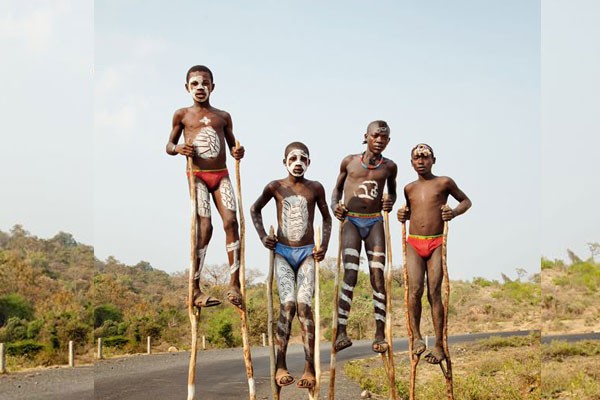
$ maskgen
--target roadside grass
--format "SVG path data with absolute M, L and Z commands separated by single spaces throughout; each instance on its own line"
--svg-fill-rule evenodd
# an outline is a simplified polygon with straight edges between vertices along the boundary
M 571 399 L 592 400 L 600 400 L 600 341 L 584 341 L 572 343 L 561 341 L 555 341 L 542 347 L 542 399 L 565 400 Z
M 531 335 L 527 337 L 493 338 L 484 340 L 471 344 L 451 346 L 454 392 L 455 398 L 463 400 L 517 400 L 540 399 L 541 393 L 541 376 L 540 335 Z M 346 363 L 344 371 L 352 379 L 359 383 L 360 387 L 378 395 L 387 395 L 386 376 L 380 359 L 376 357 L 364 360 L 357 360 Z M 415 392 L 417 400 L 437 400 L 446 398 L 446 383 L 439 367 L 435 365 L 429 365 L 422 359 L 417 370 L 416 388 Z M 395 359 L 397 380 L 396 384 L 401 400 L 409 400 L 409 388 L 410 366 L 407 352 L 396 353 Z

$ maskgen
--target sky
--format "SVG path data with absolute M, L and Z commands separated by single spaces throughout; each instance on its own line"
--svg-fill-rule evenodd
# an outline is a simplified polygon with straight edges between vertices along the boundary
M 598 148 L 599 137 L 588 134 L 600 125 L 592 110 L 598 99 L 598 44 L 592 41 L 598 7 L 592 1 L 511 1 L 401 2 L 383 1 L 277 2 L 115 1 L 90 1 L 1 2 L 0 44 L 10 55 L 2 75 L 2 138 L 0 172 L 3 194 L 0 230 L 7 231 L 18 222 L 35 235 L 49 238 L 59 231 L 71 232 L 78 241 L 94 245 L 96 257 L 104 261 L 110 255 L 131 266 L 142 260 L 168 272 L 182 271 L 189 266 L 189 210 L 184 157 L 171 157 L 164 152 L 174 111 L 192 103 L 184 87 L 186 70 L 197 63 L 211 67 L 217 84 L 210 103 L 231 113 L 236 137 L 247 150 L 241 163 L 243 207 L 246 223 L 246 267 L 266 272 L 269 258 L 250 221 L 249 208 L 269 181 L 287 176 L 282 163 L 284 146 L 296 139 L 309 145 L 312 162 L 305 177 L 322 182 L 329 199 L 343 156 L 363 152 L 362 137 L 370 120 L 385 119 L 391 127 L 391 141 L 384 154 L 398 163 L 398 190 L 417 177 L 410 165 L 410 150 L 416 143 L 427 142 L 434 148 L 437 159 L 435 174 L 451 176 L 474 203 L 469 211 L 450 223 L 448 265 L 452 279 L 469 279 L 478 276 L 499 280 L 501 272 L 516 278 L 516 268 L 538 273 L 540 255 L 564 259 L 566 247 L 587 256 L 586 242 L 598 241 L 598 213 L 593 213 L 599 188 L 590 157 L 563 153 L 571 146 Z M 214 233 L 205 261 L 210 264 L 226 263 L 225 241 L 220 218 L 213 212 Z M 400 225 L 394 217 L 396 206 L 390 220 L 395 265 L 401 264 Z M 274 203 L 262 210 L 266 226 L 276 223 Z M 336 221 L 327 255 L 334 257 L 338 246 Z M 229 159 L 232 176 L 236 165 Z

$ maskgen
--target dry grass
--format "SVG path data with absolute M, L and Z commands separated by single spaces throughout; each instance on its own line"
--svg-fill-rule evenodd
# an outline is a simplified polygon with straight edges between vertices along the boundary
M 543 399 L 549 399 L 568 400 L 572 399 L 591 400 L 600 400 L 600 394 L 600 353 L 600 341 L 584 341 L 576 343 L 556 342 L 543 346 L 542 355 L 543 362 L 542 373 L 542 391 Z
M 463 400 L 517 400 L 540 399 L 541 387 L 540 367 L 541 368 L 539 335 L 525 338 L 494 339 L 490 341 L 483 341 L 463 346 L 454 346 L 450 349 L 452 356 L 455 398 Z M 346 374 L 359 383 L 361 388 L 383 396 L 387 391 L 384 371 L 379 359 L 373 358 L 366 360 L 358 360 L 347 363 L 345 369 Z M 438 400 L 446 398 L 446 387 L 444 378 L 438 366 L 430 365 L 422 361 L 418 368 L 415 394 L 418 400 Z M 406 352 L 396 354 L 396 366 L 397 388 L 402 400 L 408 399 L 408 391 L 410 368 Z

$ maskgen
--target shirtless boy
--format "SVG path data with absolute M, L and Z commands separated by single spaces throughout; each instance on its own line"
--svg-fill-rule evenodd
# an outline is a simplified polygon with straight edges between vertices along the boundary
M 331 218 L 326 204 L 324 187 L 318 182 L 307 180 L 304 175 L 310 163 L 309 150 L 303 143 L 293 142 L 286 147 L 283 162 L 287 169 L 288 177 L 270 182 L 251 208 L 251 214 L 255 227 L 264 246 L 275 251 L 275 266 L 280 302 L 280 312 L 276 335 L 277 345 L 276 381 L 280 387 L 292 384 L 294 379 L 287 370 L 286 355 L 292 321 L 296 312 L 301 325 L 306 364 L 302 377 L 296 385 L 301 388 L 313 388 L 315 384 L 314 351 L 314 323 L 312 309 L 312 301 L 314 289 L 314 262 L 323 260 L 327 249 L 331 230 Z M 264 226 L 261 211 L 273 197 L 276 203 L 278 224 L 276 237 L 267 236 Z M 319 249 L 315 251 L 313 224 L 315 205 L 319 208 L 323 222 L 323 235 Z
M 338 328 L 334 347 L 337 352 L 353 345 L 347 334 L 347 325 L 355 286 L 357 282 L 361 247 L 363 241 L 366 250 L 372 288 L 376 328 L 375 339 L 372 345 L 372 351 L 379 353 L 386 353 L 388 346 L 384 333 L 386 314 L 386 296 L 384 276 L 385 256 L 385 236 L 381 211 L 391 211 L 396 198 L 396 184 L 397 166 L 392 160 L 385 158 L 382 154 L 390 140 L 390 128 L 386 122 L 378 120 L 370 123 L 364 136 L 367 149 L 361 154 L 349 155 L 343 159 L 333 193 L 331 206 L 338 220 L 348 220 L 344 225 L 341 240 L 343 252 L 344 277 L 340 293 L 338 313 Z M 388 192 L 387 196 L 383 196 L 386 183 Z M 339 203 L 343 193 L 343 204 Z
M 194 272 L 194 305 L 198 307 L 210 307 L 220 305 L 221 301 L 201 292 L 200 285 L 200 277 L 207 249 L 212 233 L 210 196 L 212 197 L 223 222 L 226 238 L 226 246 L 230 268 L 230 286 L 227 293 L 228 300 L 237 307 L 241 307 L 242 301 L 239 278 L 239 251 L 240 245 L 234 192 L 226 166 L 226 148 L 237 161 L 244 156 L 244 147 L 236 148 L 231 116 L 228 112 L 212 107 L 209 100 L 215 86 L 212 73 L 206 66 L 197 65 L 190 68 L 187 74 L 185 87 L 192 97 L 193 103 L 190 107 L 182 108 L 176 111 L 173 118 L 172 128 L 165 151 L 170 155 L 181 155 L 192 158 L 193 170 L 197 197 L 198 239 L 198 252 L 196 261 L 193 266 Z M 178 144 L 182 132 L 184 136 L 184 143 Z
M 425 356 L 426 361 L 435 365 L 445 359 L 443 345 L 444 311 L 441 292 L 443 278 L 442 259 L 442 246 L 444 221 L 448 221 L 470 209 L 471 202 L 450 177 L 432 175 L 431 169 L 436 160 L 432 148 L 426 144 L 419 144 L 411 150 L 411 163 L 419 178 L 405 186 L 404 191 L 406 206 L 398 210 L 397 217 L 400 222 L 410 221 L 407 251 L 409 324 L 413 333 L 413 353 L 420 356 L 426 349 L 420 330 L 421 311 L 422 313 L 421 300 L 424 290 L 424 279 L 427 274 L 428 300 L 431 306 L 432 318 L 436 339 L 435 346 Z M 453 209 L 446 205 L 449 194 L 460 203 Z

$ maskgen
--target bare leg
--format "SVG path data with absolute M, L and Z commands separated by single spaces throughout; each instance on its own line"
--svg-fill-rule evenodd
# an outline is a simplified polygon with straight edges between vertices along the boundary
M 228 300 L 237 307 L 241 307 L 243 301 L 241 297 L 239 275 L 240 257 L 239 250 L 240 248 L 238 224 L 236 216 L 236 207 L 233 189 L 229 178 L 226 177 L 221 180 L 219 187 L 213 194 L 215 203 L 222 219 L 226 237 L 226 245 L 230 270 L 230 287 L 227 293 Z
M 203 268 L 206 251 L 212 235 L 211 213 L 209 195 L 207 188 L 202 180 L 196 178 L 197 214 L 197 227 L 198 225 L 197 235 L 198 251 L 196 261 L 193 266 L 194 270 L 194 304 L 198 307 L 208 307 L 220 305 L 221 301 L 202 293 L 200 286 L 201 273 Z
M 352 345 L 347 335 L 347 324 L 350 312 L 354 288 L 357 283 L 361 244 L 361 239 L 355 226 L 350 223 L 344 225 L 342 236 L 342 258 L 344 266 L 344 276 L 339 296 L 338 319 L 338 325 L 337 336 L 335 339 L 335 346 L 337 352 Z
M 431 306 L 432 317 L 436 340 L 434 347 L 431 351 L 425 358 L 428 362 L 436 364 L 445 358 L 444 354 L 443 345 L 444 310 L 441 291 L 443 279 L 443 272 L 441 263 L 442 247 L 440 246 L 434 250 L 427 263 L 427 270 L 428 300 Z
M 380 353 L 386 352 L 388 346 L 385 340 L 386 301 L 385 279 L 384 275 L 385 263 L 385 239 L 382 222 L 378 222 L 372 228 L 369 234 L 365 240 L 365 247 L 367 251 L 367 256 L 369 264 L 370 281 L 373 291 L 374 314 L 376 326 L 375 339 L 373 346 L 373 351 Z
M 420 328 L 420 324 L 422 311 L 421 300 L 424 290 L 424 283 L 426 267 L 426 263 L 416 251 L 407 243 L 407 264 L 409 280 L 408 285 L 409 290 L 408 297 L 409 320 L 411 329 L 413 333 L 413 353 L 418 356 L 425 351 L 425 344 L 422 338 Z
M 301 326 L 306 362 L 304 372 L 301 379 L 298 382 L 297 386 L 303 388 L 312 388 L 316 384 L 314 360 L 315 339 L 315 328 L 312 307 L 312 300 L 314 289 L 314 260 L 312 256 L 308 256 L 302 263 L 298 270 L 297 285 L 297 306 L 298 316 Z
M 276 380 L 279 386 L 285 386 L 291 384 L 294 380 L 287 370 L 286 356 L 292 321 L 296 313 L 295 286 L 295 273 L 284 258 L 277 254 L 275 256 L 275 265 L 278 289 L 280 300 L 280 313 L 276 333 L 277 354 L 276 369 Z

